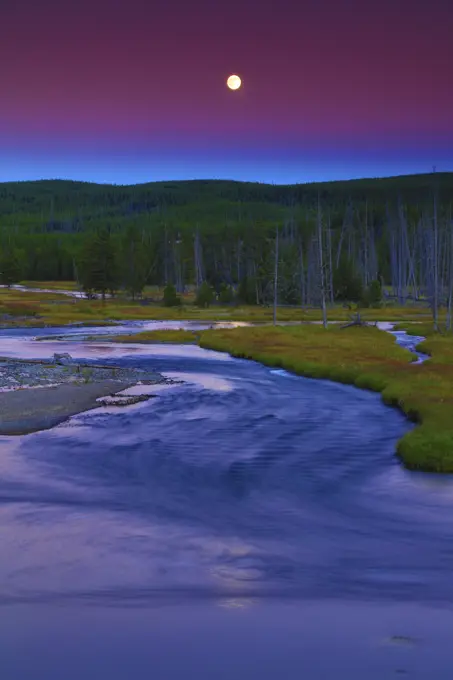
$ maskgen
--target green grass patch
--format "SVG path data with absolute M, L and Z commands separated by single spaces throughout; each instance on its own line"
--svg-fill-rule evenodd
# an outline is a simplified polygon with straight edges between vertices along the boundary
M 37 312 L 36 308 L 32 305 L 25 301 L 0 301 L 0 314 L 5 314 L 14 317 L 32 317 L 36 316 Z
M 200 333 L 184 330 L 157 330 L 153 331 L 144 331 L 139 333 L 133 334 L 114 335 L 109 338 L 112 341 L 122 343 L 141 343 L 145 344 L 160 343 L 172 343 L 176 344 L 191 343 L 196 343 L 200 337 Z
M 105 323 L 117 321 L 136 320 L 178 320 L 219 321 L 239 321 L 251 323 L 271 323 L 273 314 L 272 307 L 242 306 L 226 306 L 214 305 L 206 309 L 200 309 L 186 300 L 182 306 L 175 308 L 167 308 L 157 302 L 142 304 L 138 301 L 134 302 L 123 297 L 118 297 L 104 301 L 73 298 L 58 293 L 24 292 L 11 289 L 0 289 L 0 308 L 9 303 L 27 303 L 28 309 L 26 326 L 56 326 L 87 322 L 92 324 L 96 321 Z M 429 319 L 429 312 L 425 307 L 411 306 L 400 307 L 391 306 L 378 309 L 367 309 L 362 312 L 363 317 L 370 321 L 382 320 L 387 321 L 425 321 Z M 308 322 L 321 320 L 321 311 L 317 309 L 287 308 L 278 308 L 277 319 L 281 322 Z M 336 305 L 328 309 L 328 316 L 331 321 L 348 321 L 354 310 L 347 309 L 340 305 Z M 155 299 L 159 300 L 162 292 L 157 290 Z M 51 288 L 51 282 L 43 282 L 42 285 Z M 14 319 L 3 323 L 15 325 Z
M 268 327 L 206 331 L 201 334 L 200 345 L 206 348 L 228 352 L 234 356 L 256 360 L 267 365 L 282 368 L 307 377 L 328 379 L 380 392 L 385 403 L 399 408 L 419 426 L 398 441 L 397 452 L 408 468 L 440 472 L 453 472 L 453 337 L 440 335 L 427 340 L 432 358 L 422 365 L 410 365 L 414 355 L 395 344 L 392 336 L 372 328 L 359 328 L 341 329 L 337 327 L 324 328 L 315 326 L 274 328 Z
M 444 330 L 436 331 L 433 326 L 432 322 L 420 323 L 413 323 L 407 322 L 396 325 L 396 330 L 405 330 L 409 335 L 422 336 L 427 339 L 416 346 L 418 350 L 427 354 L 434 358 L 435 362 L 440 362 L 447 365 L 453 364 L 453 332 Z
M 79 289 L 77 283 L 74 281 L 21 281 L 21 285 L 31 288 L 35 289 L 62 290 L 75 291 Z

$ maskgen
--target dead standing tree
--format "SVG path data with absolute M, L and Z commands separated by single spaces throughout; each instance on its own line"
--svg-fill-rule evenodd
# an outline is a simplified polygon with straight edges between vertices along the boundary
M 434 329 L 438 332 L 439 328 L 438 314 L 439 306 L 439 241 L 438 218 L 437 193 L 434 194 L 433 216 L 433 235 L 432 239 L 433 245 L 433 286 L 432 309 Z
M 277 308 L 278 286 L 278 271 L 279 249 L 279 229 L 277 225 L 276 230 L 275 238 L 274 267 L 274 284 L 273 307 L 273 325 L 276 326 L 277 320 Z
M 450 214 L 450 216 L 448 223 L 448 238 L 447 242 L 448 260 L 448 283 L 447 304 L 446 327 L 447 332 L 452 330 L 452 313 L 453 291 L 453 222 Z
M 319 193 L 318 195 L 317 224 L 317 234 L 318 256 L 319 271 L 320 293 L 320 301 L 322 312 L 323 327 L 327 329 L 327 319 L 326 296 L 326 275 L 325 260 L 323 250 L 323 226 Z
M 199 228 L 197 224 L 194 240 L 194 258 L 195 280 L 197 290 L 201 285 L 204 279 L 203 275 L 202 256 L 202 250 L 201 246 Z

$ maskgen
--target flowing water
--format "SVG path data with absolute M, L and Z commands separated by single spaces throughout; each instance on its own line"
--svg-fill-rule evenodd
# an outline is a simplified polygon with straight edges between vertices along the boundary
M 405 471 L 395 456 L 395 442 L 413 426 L 399 412 L 383 405 L 379 395 L 327 381 L 315 381 L 191 346 L 88 343 L 67 329 L 68 339 L 37 342 L 32 337 L 45 331 L 1 331 L 0 356 L 47 357 L 58 351 L 101 362 L 150 368 L 185 382 L 155 389 L 155 398 L 124 410 L 101 408 L 78 416 L 51 430 L 22 437 L 0 437 L 0 677 L 4 679 L 152 678 L 156 680 L 183 678 L 337 679 L 390 678 L 403 673 L 412 678 L 450 678 L 453 659 L 449 643 L 453 621 L 453 479 Z M 397 334 L 398 341 L 412 348 L 417 341 Z M 105 333 L 104 329 L 89 329 L 90 334 Z

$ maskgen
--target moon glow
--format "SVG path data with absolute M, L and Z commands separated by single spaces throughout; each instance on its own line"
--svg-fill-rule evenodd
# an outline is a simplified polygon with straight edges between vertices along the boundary
M 242 83 L 241 82 L 241 78 L 237 75 L 231 75 L 227 80 L 227 84 L 228 88 L 232 90 L 236 90 L 240 88 Z

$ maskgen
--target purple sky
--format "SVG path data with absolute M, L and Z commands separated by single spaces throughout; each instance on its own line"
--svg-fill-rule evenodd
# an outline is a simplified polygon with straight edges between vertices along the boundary
M 121 183 L 201 177 L 246 179 L 278 183 L 417 172 L 453 170 L 453 3 L 449 0 L 270 0 L 152 0 L 2 0 L 0 31 L 0 181 L 57 177 Z M 224 85 L 229 73 L 238 73 L 243 79 L 243 89 L 231 93 Z

